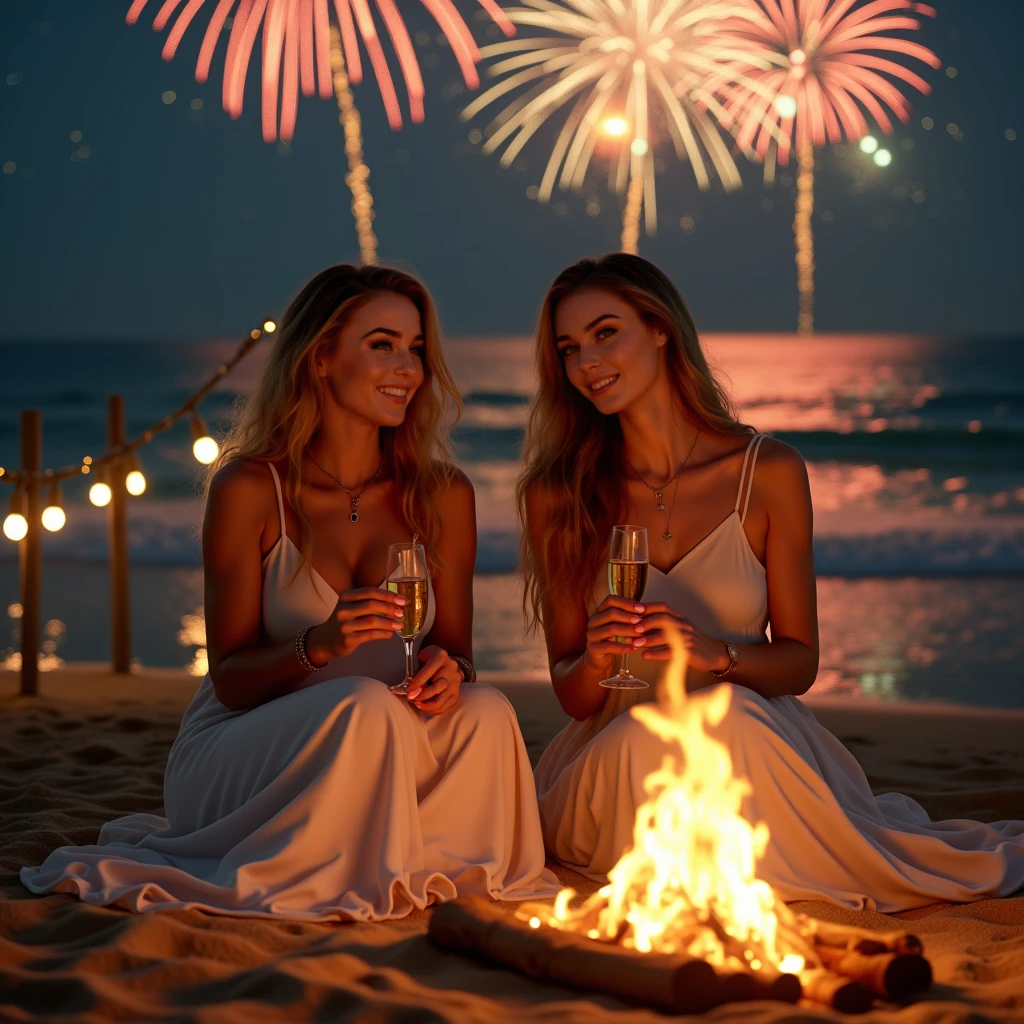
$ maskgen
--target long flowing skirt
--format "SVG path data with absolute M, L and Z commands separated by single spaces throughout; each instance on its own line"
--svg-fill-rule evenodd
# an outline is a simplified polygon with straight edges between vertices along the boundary
M 284 917 L 303 920 L 388 919 L 468 892 L 511 901 L 553 895 L 559 883 L 544 867 L 544 851 L 530 766 L 513 710 L 501 693 L 482 685 L 465 685 L 458 705 L 439 717 L 426 717 L 374 678 L 349 677 L 327 680 L 241 713 L 220 706 L 207 676 L 189 708 L 169 756 L 164 783 L 166 818 L 137 813 L 105 824 L 95 846 L 57 848 L 39 868 L 22 868 L 21 882 L 34 893 L 69 892 L 90 903 L 141 911 L 153 907 L 195 907 L 219 914 Z
M 874 796 L 862 768 L 840 741 L 817 722 L 808 708 L 794 696 L 768 700 L 742 686 L 731 686 L 731 704 L 725 719 L 711 734 L 728 746 L 735 774 L 748 780 L 753 790 L 742 807 L 747 821 L 767 823 L 772 838 L 757 871 L 786 900 L 824 899 L 851 908 L 894 912 L 941 901 L 964 902 L 1014 893 L 1024 887 L 1024 822 L 933 821 L 916 801 L 897 793 Z M 593 878 L 602 879 L 632 842 L 636 808 L 645 801 L 644 778 L 661 764 L 666 752 L 678 756 L 678 748 L 666 746 L 629 713 L 634 691 L 612 691 L 603 711 L 583 722 L 573 722 L 553 741 L 539 762 L 536 775 L 543 832 L 553 857 Z

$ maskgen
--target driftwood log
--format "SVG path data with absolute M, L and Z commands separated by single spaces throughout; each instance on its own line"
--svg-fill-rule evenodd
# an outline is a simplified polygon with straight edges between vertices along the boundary
M 922 954 L 923 946 L 918 936 L 903 932 L 881 932 L 814 920 L 813 925 L 813 937 L 815 946 L 846 950 L 868 956 L 890 952 L 905 954 Z
M 771 975 L 765 972 L 721 971 L 721 975 L 706 961 L 685 956 L 640 952 L 616 945 L 598 942 L 581 935 L 543 925 L 535 929 L 527 922 L 475 896 L 445 903 L 431 913 L 428 936 L 440 948 L 497 961 L 534 978 L 556 982 L 677 1013 L 698 1014 L 726 1002 L 765 998 L 796 1002 L 802 992 L 799 979 L 792 975 Z

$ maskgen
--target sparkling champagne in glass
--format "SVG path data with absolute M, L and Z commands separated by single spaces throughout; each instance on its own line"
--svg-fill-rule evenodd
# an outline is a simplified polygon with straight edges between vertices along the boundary
M 403 642 L 405 650 L 405 679 L 391 688 L 392 692 L 406 694 L 415 671 L 414 658 L 414 643 L 426 620 L 428 605 L 428 572 L 425 551 L 423 545 L 412 543 L 392 544 L 389 549 L 386 586 L 389 591 L 405 599 L 402 623 L 398 632 Z
M 645 591 L 649 570 L 647 529 L 643 527 L 624 525 L 613 527 L 608 563 L 608 583 L 610 593 L 632 601 L 640 601 Z M 628 652 L 621 654 L 619 671 L 613 676 L 600 682 L 601 686 L 614 689 L 638 689 L 648 687 L 647 682 L 632 675 L 628 668 Z

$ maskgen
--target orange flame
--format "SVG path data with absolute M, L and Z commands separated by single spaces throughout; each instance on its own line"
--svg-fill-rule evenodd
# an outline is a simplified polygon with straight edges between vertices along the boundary
M 664 742 L 678 746 L 680 757 L 666 755 L 661 767 L 644 780 L 648 799 L 637 811 L 633 844 L 609 873 L 609 883 L 574 910 L 569 905 L 576 891 L 563 889 L 546 924 L 584 933 L 595 939 L 618 941 L 637 950 L 692 955 L 720 966 L 795 972 L 820 965 L 809 940 L 810 931 L 756 874 L 756 865 L 770 839 L 765 823 L 749 824 L 739 811 L 750 784 L 734 776 L 728 748 L 708 733 L 726 717 L 732 693 L 727 685 L 687 696 L 685 685 L 687 655 L 678 636 L 669 635 L 673 655 L 657 704 L 637 705 L 630 713 Z

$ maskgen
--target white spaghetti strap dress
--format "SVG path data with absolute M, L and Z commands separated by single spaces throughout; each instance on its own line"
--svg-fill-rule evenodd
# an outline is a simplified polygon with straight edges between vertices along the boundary
M 208 674 L 188 709 L 168 758 L 164 786 L 166 818 L 137 813 L 105 824 L 96 845 L 56 849 L 40 867 L 23 867 L 20 880 L 34 893 L 69 892 L 89 903 L 132 909 L 196 907 L 213 913 L 308 920 L 385 920 L 468 893 L 512 901 L 554 895 L 559 883 L 544 867 L 544 850 L 530 765 L 513 710 L 500 692 L 478 684 L 464 684 L 458 705 L 439 717 L 426 716 L 387 688 L 404 677 L 404 650 L 398 638 L 363 644 L 352 656 L 330 662 L 302 689 L 247 711 L 229 711 L 218 702 Z M 262 607 L 264 629 L 272 642 L 286 640 L 308 625 L 326 620 L 338 597 L 315 571 L 294 576 L 300 553 L 286 535 L 280 480 L 270 465 L 277 489 L 282 537 L 264 560 Z M 434 615 L 433 594 L 423 635 L 429 631 Z
M 740 685 L 731 685 L 731 708 L 715 736 L 727 744 L 736 774 L 748 779 L 754 790 L 743 806 L 746 819 L 767 823 L 772 839 L 757 872 L 786 900 L 823 899 L 852 908 L 894 912 L 940 901 L 961 902 L 1012 894 L 1024 886 L 1024 822 L 933 821 L 916 801 L 894 792 L 874 797 L 860 764 L 796 696 L 767 699 Z M 610 690 L 603 709 L 587 720 L 571 722 L 545 751 L 535 773 L 547 848 L 558 861 L 600 880 L 631 845 L 636 807 L 646 800 L 642 782 L 670 750 L 629 713 L 631 705 L 654 697 L 654 686 L 647 690 Z M 745 455 L 734 510 L 666 574 L 651 567 L 645 600 L 665 602 L 708 634 L 740 644 L 765 643 L 768 612 L 766 572 L 747 543 L 744 523 L 761 436 L 753 437 Z M 633 671 L 655 684 L 665 664 L 633 658 Z M 592 596 L 591 609 L 609 592 L 600 580 Z

